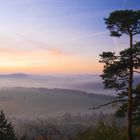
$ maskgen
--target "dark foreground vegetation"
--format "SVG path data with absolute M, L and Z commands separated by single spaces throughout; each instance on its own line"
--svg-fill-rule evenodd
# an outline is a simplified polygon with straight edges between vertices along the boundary
M 127 140 L 127 123 L 126 118 L 118 118 L 113 115 L 104 114 L 102 113 L 98 114 L 98 115 L 94 113 L 89 115 L 88 114 L 82 115 L 78 114 L 76 115 L 72 115 L 68 113 L 67 113 L 60 117 L 52 118 L 47 119 L 39 118 L 35 120 L 19 119 L 15 118 L 11 119 L 8 119 L 12 121 L 11 125 L 7 120 L 3 112 L 1 110 L 0 119 L 0 140 Z M 133 134 L 133 136 L 136 140 L 140 140 L 140 127 L 138 126 L 134 128 L 135 130 Z M 13 124 L 15 125 L 13 128 Z

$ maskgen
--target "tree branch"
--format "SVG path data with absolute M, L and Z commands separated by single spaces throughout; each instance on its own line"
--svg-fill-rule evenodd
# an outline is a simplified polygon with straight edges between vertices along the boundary
M 108 105 L 118 102 L 127 101 L 129 100 L 123 99 L 121 100 L 117 100 L 103 104 L 99 106 L 90 108 L 88 109 L 94 109 L 95 110 Z
M 136 32 L 131 35 L 135 35 L 140 34 L 140 32 Z
M 133 72 L 138 73 L 140 74 L 140 71 L 133 70 Z

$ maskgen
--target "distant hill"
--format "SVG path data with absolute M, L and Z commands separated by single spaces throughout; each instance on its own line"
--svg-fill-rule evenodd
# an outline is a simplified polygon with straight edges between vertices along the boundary
M 0 74 L 0 78 L 23 78 L 27 77 L 27 75 L 23 73 L 14 73 L 12 74 Z
M 0 103 L 1 109 L 5 110 L 6 114 L 13 116 L 22 116 L 26 117 L 27 116 L 31 117 L 47 116 L 58 115 L 66 113 L 78 113 L 83 114 L 87 113 L 91 113 L 94 112 L 88 109 L 94 105 L 97 106 L 111 101 L 114 100 L 114 97 L 105 95 L 97 95 L 92 93 L 92 94 L 83 91 L 77 90 L 64 89 L 60 89 L 34 88 L 29 88 L 17 87 L 15 88 L 5 88 L 0 90 Z M 107 107 L 97 110 L 93 111 L 99 113 L 102 111 L 105 113 L 114 112 L 115 108 L 110 107 L 112 106 L 107 106 Z
M 86 74 L 80 75 L 36 75 L 20 73 L 15 73 L 11 74 L 0 74 L 0 88 L 7 87 L 34 87 L 38 88 L 40 87 L 52 89 L 56 88 L 59 89 L 71 89 L 83 91 L 90 93 L 102 94 L 107 95 L 116 95 L 116 93 L 114 89 L 110 90 L 111 89 L 104 89 L 103 81 L 99 75 L 90 75 Z M 134 79 L 134 86 L 136 86 L 139 82 L 140 84 L 140 76 L 135 76 Z

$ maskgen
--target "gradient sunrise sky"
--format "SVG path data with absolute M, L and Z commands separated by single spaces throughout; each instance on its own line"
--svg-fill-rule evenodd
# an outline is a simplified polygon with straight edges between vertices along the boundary
M 6 73 L 21 72 L 41 74 L 54 73 L 100 73 L 102 70 L 102 66 L 99 62 L 99 55 L 104 51 L 117 51 L 123 48 L 127 48 L 128 41 L 127 37 L 123 37 L 119 39 L 110 37 L 108 31 L 104 22 L 104 18 L 108 17 L 109 13 L 115 10 L 126 9 L 140 9 L 140 0 L 0 0 L 0 73 Z

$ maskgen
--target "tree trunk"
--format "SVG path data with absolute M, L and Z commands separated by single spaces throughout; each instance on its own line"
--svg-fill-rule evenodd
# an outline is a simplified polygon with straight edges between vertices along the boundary
M 129 74 L 128 89 L 128 140 L 133 140 L 132 123 L 132 101 L 133 103 L 132 96 L 133 82 L 133 65 L 132 65 L 129 70 Z M 133 37 L 134 36 L 130 35 L 130 48 L 134 47 L 133 46 Z M 130 58 L 131 64 L 133 64 L 133 57 L 131 53 Z

